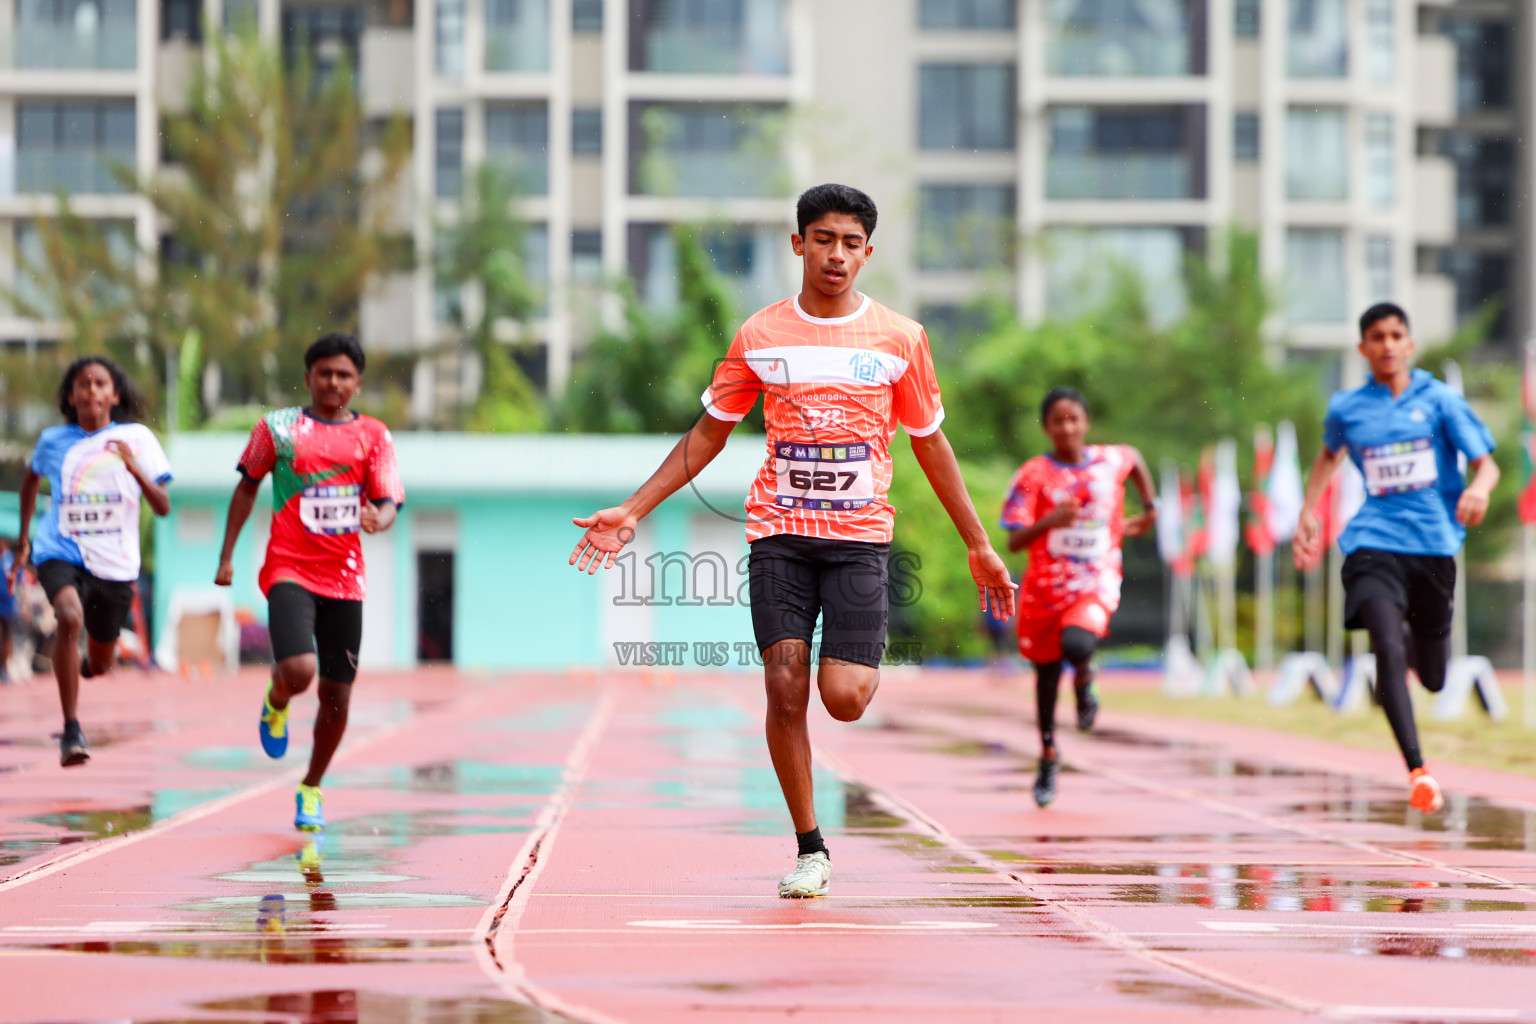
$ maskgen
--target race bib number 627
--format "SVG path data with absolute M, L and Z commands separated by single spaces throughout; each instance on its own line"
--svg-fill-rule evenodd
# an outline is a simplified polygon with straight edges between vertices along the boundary
M 781 507 L 836 511 L 859 509 L 869 504 L 874 498 L 874 482 L 867 443 L 819 445 L 802 442 L 782 442 L 775 445 L 776 504 Z

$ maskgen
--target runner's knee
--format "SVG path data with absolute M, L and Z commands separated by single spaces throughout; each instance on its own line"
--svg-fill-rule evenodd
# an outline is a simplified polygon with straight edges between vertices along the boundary
M 1062 630 L 1061 647 L 1064 658 L 1075 666 L 1081 666 L 1090 661 L 1096 649 L 1097 638 L 1088 630 L 1075 626 L 1068 626 Z
M 765 682 L 768 714 L 771 722 L 778 725 L 788 725 L 803 720 L 809 703 L 809 669 L 800 660 L 793 657 L 765 657 Z M 782 649 L 770 648 L 769 654 Z
M 306 654 L 290 657 L 278 662 L 275 668 L 275 673 L 282 686 L 292 694 L 301 693 L 307 689 L 315 676 L 317 660 L 315 655 Z
M 77 596 L 64 596 L 59 599 L 54 608 L 58 631 L 62 634 L 77 637 L 83 627 L 84 618 L 83 607 Z

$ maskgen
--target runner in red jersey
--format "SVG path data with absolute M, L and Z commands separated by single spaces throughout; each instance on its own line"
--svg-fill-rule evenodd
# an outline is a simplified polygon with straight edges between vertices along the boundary
M 573 521 L 586 531 L 569 558 L 583 572 L 611 566 L 643 517 L 701 471 L 721 451 L 732 428 L 764 394 L 768 431 L 767 456 L 746 500 L 750 595 L 756 641 L 764 659 L 768 707 L 766 728 L 769 751 L 797 834 L 797 867 L 779 883 L 780 897 L 821 896 L 829 890 L 830 859 L 815 816 L 808 730 L 813 632 L 821 618 L 821 643 L 816 682 L 823 704 L 840 721 L 858 720 L 876 691 L 886 638 L 889 547 L 894 513 L 886 499 L 891 477 L 889 446 L 899 422 L 911 437 L 913 452 L 967 545 L 969 564 L 982 606 L 1003 620 L 1012 616 L 1015 589 L 1002 559 L 994 552 L 965 489 L 954 455 L 940 428 L 944 411 L 922 327 L 854 290 L 855 279 L 870 257 L 877 210 L 867 194 L 840 184 L 809 189 L 799 198 L 792 250 L 804 261 L 800 294 L 760 311 L 742 327 L 704 395 L 705 413 L 647 482 L 623 504 Z
M 1073 388 L 1056 388 L 1047 395 L 1041 406 L 1041 425 L 1055 447 L 1052 454 L 1033 457 L 1017 470 L 1004 505 L 1001 525 L 1009 531 L 1009 551 L 1029 550 L 1029 560 L 1022 584 L 1018 621 L 1019 650 L 1035 666 L 1037 714 L 1042 750 L 1033 796 L 1042 808 L 1054 800 L 1059 757 L 1054 738 L 1055 709 L 1064 659 L 1073 666 L 1078 728 L 1091 731 L 1098 708 L 1091 661 L 1098 640 L 1107 634 L 1109 619 L 1119 605 L 1122 574 L 1122 537 L 1142 535 L 1156 523 L 1153 480 L 1140 454 L 1129 445 L 1085 445 L 1089 416 L 1086 399 Z M 1127 522 L 1123 514 L 1126 478 L 1133 479 L 1145 511 Z
M 269 603 L 269 623 L 275 666 L 262 711 L 259 733 L 264 750 L 275 759 L 287 752 L 287 710 L 292 697 L 306 690 L 318 671 L 320 704 L 309 770 L 297 792 L 295 826 L 309 831 L 324 828 L 323 801 L 319 785 L 345 730 L 360 646 L 366 582 L 360 532 L 374 533 L 390 528 L 404 499 L 391 434 L 381 422 L 348 409 L 360 386 L 366 357 L 353 336 L 335 333 L 319 340 L 307 350 L 305 380 L 313 399 L 309 407 L 275 410 L 258 421 L 237 467 L 242 476 L 231 502 L 216 583 L 227 587 L 232 581 L 235 542 L 253 507 L 262 478 L 273 474 L 274 507 L 269 544 L 258 582 Z

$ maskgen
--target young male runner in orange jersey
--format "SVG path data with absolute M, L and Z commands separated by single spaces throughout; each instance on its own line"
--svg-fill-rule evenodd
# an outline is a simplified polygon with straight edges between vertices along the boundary
M 703 397 L 706 412 L 646 482 L 624 503 L 572 521 L 586 530 L 569 561 L 589 574 L 611 566 L 643 517 L 700 472 L 722 450 L 732 428 L 764 393 L 769 451 L 746 499 L 750 597 L 756 642 L 763 655 L 768 706 L 766 728 L 769 751 L 797 833 L 797 867 L 780 882 L 780 897 L 818 896 L 827 893 L 831 860 L 816 822 L 806 715 L 810 697 L 811 641 L 818 614 L 823 618 L 817 685 L 823 704 L 835 719 L 858 720 L 876 691 L 886 638 L 887 564 L 894 512 L 887 499 L 892 469 L 889 445 L 898 422 L 907 430 L 919 463 L 963 538 L 982 605 L 1004 620 L 1012 616 L 1015 584 L 990 542 L 964 487 L 955 456 L 940 428 L 944 414 L 925 333 L 920 325 L 855 291 L 855 280 L 870 258 L 877 214 L 873 201 L 858 189 L 828 183 L 806 191 L 799 199 L 792 251 L 804 261 L 801 293 L 757 312 L 742 326 Z

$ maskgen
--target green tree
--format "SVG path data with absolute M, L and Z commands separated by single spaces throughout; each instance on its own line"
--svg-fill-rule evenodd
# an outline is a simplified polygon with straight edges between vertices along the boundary
M 515 211 L 516 194 L 510 177 L 489 165 L 482 165 L 472 179 L 473 183 L 462 203 L 460 220 L 437 230 L 440 241 L 435 272 L 440 287 L 468 287 L 470 302 L 456 308 L 453 320 L 463 332 L 463 340 L 481 360 L 482 376 L 481 390 L 465 415 L 465 428 L 476 432 L 528 432 L 541 430 L 545 424 L 544 403 L 536 388 L 519 367 L 500 334 L 521 329 L 539 310 L 544 298 L 530 280 L 525 253 L 525 227 Z
M 699 397 L 712 376 L 716 363 L 724 356 L 737 326 L 735 307 L 729 287 L 713 269 L 697 228 L 675 227 L 679 300 L 676 310 L 658 314 L 646 309 L 627 286 L 621 286 L 625 313 L 625 330 L 599 332 L 579 359 L 560 405 L 557 422 L 565 430 L 588 432 L 623 433 L 645 432 L 682 433 L 690 429 L 702 411 Z M 748 420 L 749 429 L 762 429 L 760 405 Z
M 184 109 L 166 112 L 162 124 L 168 169 L 141 181 L 121 167 L 119 177 L 154 206 L 164 238 L 151 252 L 132 248 L 125 259 L 116 235 L 77 215 L 63 196 L 60 215 L 37 221 L 43 256 L 25 269 L 34 284 L 10 298 L 26 316 L 63 320 L 68 330 L 62 356 L 117 347 L 142 354 L 155 379 L 167 364 L 165 353 L 194 331 L 201 339 L 204 359 L 217 364 L 227 392 L 239 400 L 282 401 L 272 382 L 298 380 L 303 349 L 323 332 L 356 329 L 361 297 L 374 275 L 410 265 L 409 248 L 396 225 L 396 202 L 411 150 L 409 124 L 395 117 L 373 138 L 347 69 L 319 79 L 307 63 L 285 69 L 278 48 L 262 43 L 250 26 L 246 32 L 210 38 L 211 60 L 196 62 Z M 203 409 L 180 413 L 200 423 Z

